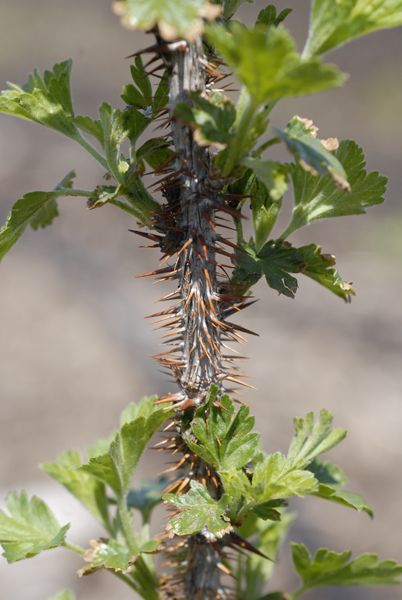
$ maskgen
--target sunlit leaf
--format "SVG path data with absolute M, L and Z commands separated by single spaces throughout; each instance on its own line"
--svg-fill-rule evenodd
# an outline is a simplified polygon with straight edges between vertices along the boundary
M 350 192 L 343 191 L 336 186 L 331 176 L 316 177 L 306 171 L 299 165 L 291 165 L 290 171 L 294 192 L 294 207 L 291 222 L 287 229 L 288 235 L 297 229 L 308 224 L 321 219 L 360 214 L 364 214 L 367 208 L 383 202 L 387 184 L 387 179 L 376 172 L 367 173 L 364 154 L 361 148 L 353 141 L 343 141 L 333 155 L 339 163 L 343 165 L 350 188 Z
M 305 590 L 320 586 L 341 585 L 382 585 L 399 583 L 402 575 L 402 566 L 391 560 L 380 560 L 376 554 L 363 554 L 353 559 L 350 551 L 339 553 L 322 548 L 312 557 L 305 545 L 292 543 L 292 557 L 297 571 L 303 581 Z
M 309 35 L 304 54 L 308 56 L 325 53 L 351 40 L 378 30 L 402 26 L 402 0 L 314 0 L 311 16 Z
M 180 511 L 177 515 L 170 519 L 167 528 L 177 535 L 190 535 L 201 532 L 206 528 L 209 532 L 218 537 L 222 536 L 231 529 L 230 521 L 225 517 L 226 500 L 223 498 L 218 501 L 213 499 L 203 485 L 193 480 L 192 479 L 190 490 L 185 494 L 181 495 L 171 494 L 167 494 L 163 497 L 164 501 L 174 504 Z
M 343 76 L 334 66 L 322 64 L 318 59 L 303 60 L 297 52 L 294 40 L 286 30 L 281 28 L 266 27 L 260 24 L 251 30 L 238 23 L 232 23 L 228 30 L 222 26 L 215 25 L 208 28 L 207 37 L 216 48 L 239 79 L 247 88 L 254 104 L 258 106 L 266 102 L 271 102 L 287 96 L 296 96 L 320 91 L 343 84 Z
M 131 28 L 149 30 L 158 25 L 161 36 L 167 40 L 174 40 L 180 36 L 191 40 L 202 32 L 203 26 L 203 18 L 213 19 L 219 15 L 221 11 L 220 7 L 212 4 L 206 0 L 166 0 L 116 0 L 114 4 L 115 12 L 122 17 L 123 24 Z
M 13 562 L 32 557 L 45 550 L 52 549 L 63 545 L 69 525 L 60 526 L 55 517 L 44 501 L 34 496 L 30 500 L 25 492 L 13 492 L 6 497 L 5 502 L 8 513 L 0 509 L 0 543 L 4 550 L 4 555 L 8 562 Z
M 22 235 L 28 225 L 34 229 L 46 227 L 51 224 L 53 220 L 58 214 L 57 199 L 64 196 L 73 195 L 77 195 L 72 189 L 73 181 L 75 174 L 72 170 L 54 189 L 53 191 L 47 192 L 40 191 L 27 193 L 14 204 L 5 224 L 0 231 L 0 259 L 6 254 Z

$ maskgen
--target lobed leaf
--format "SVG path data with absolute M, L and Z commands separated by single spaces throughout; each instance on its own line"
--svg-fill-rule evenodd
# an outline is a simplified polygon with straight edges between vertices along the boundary
M 319 483 L 318 491 L 313 494 L 316 496 L 352 508 L 360 512 L 364 512 L 373 518 L 373 510 L 360 495 L 346 491 L 343 488 L 347 481 L 346 476 L 340 468 L 330 463 L 324 463 L 316 458 L 307 468 L 312 472 Z
M 129 574 L 133 569 L 133 567 L 140 554 L 144 553 L 154 552 L 161 543 L 152 540 L 140 546 L 138 554 L 133 554 L 131 550 L 124 544 L 114 539 L 106 540 L 103 538 L 91 541 L 91 548 L 85 553 L 84 558 L 89 564 L 79 570 L 78 574 L 81 576 L 89 575 L 100 569 L 104 569 L 112 571 L 116 573 Z
M 145 398 L 139 405 L 132 405 L 123 413 L 121 427 L 112 440 L 107 450 L 100 448 L 99 454 L 93 454 L 90 459 L 81 469 L 110 487 L 120 497 L 128 492 L 129 487 L 133 473 L 150 439 L 169 415 L 165 409 L 158 409 L 155 404 L 155 397 Z
M 63 486 L 84 505 L 95 518 L 108 529 L 109 524 L 108 507 L 108 501 L 104 484 L 92 475 L 81 470 L 80 468 L 83 464 L 83 459 L 78 451 L 68 450 L 58 456 L 56 462 L 42 464 L 41 467 L 47 474 Z
M 337 585 L 374 585 L 397 584 L 402 574 L 402 566 L 391 560 L 381 561 L 376 554 L 363 554 L 352 560 L 350 551 L 339 553 L 322 548 L 312 557 L 304 544 L 292 543 L 292 550 L 293 561 L 297 571 L 303 581 L 305 590 L 320 586 Z
M 0 231 L 0 260 L 12 247 L 16 243 L 23 233 L 29 224 L 34 229 L 46 227 L 51 224 L 53 220 L 58 214 L 57 199 L 64 196 L 73 195 L 77 195 L 72 189 L 75 172 L 71 171 L 51 192 L 46 192 L 40 191 L 27 193 L 14 204 L 5 224 Z
M 344 44 L 349 41 L 378 30 L 402 26 L 402 0 L 314 0 L 307 43 L 304 52 L 304 56 L 311 56 L 315 54 L 322 54 Z
M 284 130 L 277 129 L 278 136 L 286 143 L 289 150 L 296 158 L 300 167 L 305 171 L 314 175 L 330 175 L 337 186 L 344 191 L 350 191 L 350 183 L 348 182 L 346 173 L 342 164 L 335 155 L 326 149 L 323 144 L 316 136 L 317 129 L 313 126 L 311 121 L 294 116 Z
M 215 406 L 211 401 L 209 408 L 208 417 L 200 416 L 193 419 L 191 426 L 192 433 L 197 441 L 192 440 L 190 436 L 186 439 L 186 443 L 194 453 L 218 470 L 240 469 L 253 460 L 260 452 L 260 439 L 259 434 L 253 431 L 255 420 L 249 413 L 249 409 L 245 406 L 241 406 L 239 410 L 235 412 L 234 405 L 229 396 L 223 395 L 219 402 L 219 406 Z
M 294 207 L 291 222 L 287 229 L 288 234 L 301 227 L 321 219 L 352 215 L 364 214 L 367 208 L 383 202 L 387 184 L 387 179 L 376 172 L 367 173 L 365 157 L 361 148 L 354 141 L 343 141 L 333 155 L 336 160 L 343 165 L 350 188 L 350 192 L 346 192 L 338 188 L 330 176 L 315 177 L 297 165 L 291 165 L 290 171 L 294 192 Z
M 284 97 L 295 96 L 317 92 L 342 84 L 344 78 L 337 68 L 331 65 L 325 65 L 315 58 L 308 60 L 303 60 L 297 52 L 294 40 L 286 30 L 281 28 L 266 27 L 260 24 L 251 30 L 238 23 L 231 23 L 228 29 L 219 25 L 209 26 L 207 30 L 207 37 L 224 59 L 244 86 L 248 89 L 254 105 L 258 106 L 268 102 L 274 102 Z
M 9 84 L 10 89 L 0 93 L 0 112 L 36 122 L 56 130 L 74 139 L 78 132 L 75 122 L 70 89 L 70 77 L 72 61 L 68 60 L 55 65 L 51 71 L 45 71 L 43 76 L 36 70 L 30 75 L 26 84 L 21 87 L 14 84 Z
M 252 3 L 255 1 L 253 0 L 219 0 L 219 3 L 223 5 L 223 17 L 226 19 L 230 19 L 239 7 L 242 4 L 247 2 L 248 3 Z
M 318 492 L 318 482 L 313 473 L 308 467 L 318 456 L 332 448 L 345 438 L 346 432 L 339 428 L 332 429 L 332 417 L 328 411 L 322 410 L 318 420 L 315 422 L 313 413 L 308 413 L 306 417 L 294 419 L 295 434 L 286 457 L 279 452 L 267 456 L 255 466 L 251 483 L 251 488 L 249 492 L 254 499 L 256 507 L 270 500 L 314 493 Z
M 123 24 L 130 28 L 149 30 L 157 26 L 162 37 L 167 40 L 176 40 L 179 36 L 191 41 L 203 32 L 203 18 L 213 19 L 219 15 L 221 11 L 220 7 L 215 6 L 206 0 L 164 0 L 116 0 L 114 4 L 115 12 L 122 17 Z
M 231 529 L 230 523 L 225 515 L 226 501 L 224 497 L 218 501 L 213 499 L 203 485 L 196 481 L 192 480 L 190 486 L 190 490 L 184 495 L 166 494 L 163 498 L 165 502 L 169 502 L 175 505 L 180 511 L 177 515 L 170 519 L 167 528 L 175 534 L 180 536 L 196 534 L 206 529 L 209 532 L 217 537 L 221 537 Z
M 298 288 L 298 282 L 294 274 L 301 273 L 313 279 L 346 301 L 350 301 L 354 292 L 350 284 L 342 280 L 335 267 L 335 256 L 322 254 L 320 246 L 312 244 L 298 248 L 293 247 L 289 243 L 270 240 L 257 252 L 253 245 L 242 243 L 242 251 L 237 252 L 236 259 L 236 268 L 234 272 L 234 285 L 244 285 L 249 286 L 253 285 L 264 275 L 269 286 L 288 297 L 294 298 Z
M 29 499 L 25 491 L 10 493 L 4 501 L 9 514 L 0 509 L 0 543 L 4 550 L 4 555 L 9 563 L 32 557 L 43 551 L 64 545 L 66 533 L 70 526 L 69 524 L 61 526 L 44 501 L 35 496 Z
M 208 99 L 196 94 L 192 94 L 193 107 L 183 103 L 176 106 L 176 115 L 184 121 L 191 124 L 195 129 L 195 140 L 202 145 L 213 145 L 219 148 L 225 147 L 230 141 L 232 137 L 231 129 L 236 119 L 236 111 L 231 101 L 221 95 L 223 94 L 213 93 Z

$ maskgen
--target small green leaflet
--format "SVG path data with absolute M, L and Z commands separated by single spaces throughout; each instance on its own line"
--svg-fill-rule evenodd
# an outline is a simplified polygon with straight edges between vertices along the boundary
M 343 585 L 383 585 L 400 583 L 399 579 L 402 575 L 402 566 L 391 560 L 380 560 L 376 554 L 363 554 L 352 560 L 351 551 L 339 553 L 322 548 L 317 551 L 313 558 L 304 544 L 292 543 L 292 558 L 297 571 L 304 583 L 303 589 L 309 589 L 320 586 Z
M 278 14 L 275 5 L 268 5 L 265 9 L 261 10 L 258 15 L 256 24 L 262 24 L 266 26 L 274 26 L 276 27 L 280 25 L 292 11 L 292 9 L 284 9 Z
M 85 553 L 84 558 L 89 564 L 81 569 L 78 573 L 81 576 L 89 575 L 100 569 L 104 569 L 113 571 L 117 573 L 129 574 L 132 570 L 134 564 L 141 553 L 148 553 L 153 552 L 159 547 L 160 543 L 156 541 L 149 541 L 144 543 L 139 549 L 139 553 L 133 555 L 127 546 L 114 539 L 109 540 L 101 539 L 91 541 L 91 548 Z
M 306 417 L 296 418 L 294 420 L 295 435 L 290 446 L 287 459 L 295 468 L 304 468 L 310 464 L 314 459 L 336 446 L 346 437 L 347 431 L 341 428 L 332 428 L 333 417 L 327 410 L 321 409 L 318 420 L 315 420 L 313 412 L 309 412 Z
M 102 132 L 102 144 L 110 170 L 117 182 L 121 180 L 126 169 L 124 165 L 125 161 L 121 162 L 120 146 L 127 135 L 128 126 L 125 121 L 125 117 L 122 111 L 113 108 L 108 104 L 104 102 L 99 108 L 100 124 Z
M 340 46 L 351 40 L 378 30 L 402 26 L 402 0 L 314 0 L 308 38 L 304 52 L 304 56 L 309 57 L 315 54 L 321 54 Z
M 318 492 L 318 482 L 311 471 L 305 470 L 313 460 L 323 453 L 329 450 L 342 441 L 346 435 L 346 431 L 339 428 L 332 429 L 332 416 L 327 410 L 322 410 L 316 422 L 313 413 L 308 413 L 306 417 L 294 419 L 295 434 L 286 457 L 279 452 L 266 456 L 264 460 L 258 463 L 255 468 L 252 480 L 252 493 L 258 505 L 269 500 L 313 493 Z
M 44 501 L 34 496 L 30 500 L 25 491 L 11 493 L 6 497 L 5 502 L 8 514 L 0 509 L 0 543 L 4 550 L 4 555 L 9 563 L 32 557 L 43 551 L 64 545 L 66 533 L 70 525 L 60 526 L 55 517 Z
M 186 443 L 194 453 L 218 470 L 240 469 L 253 460 L 260 452 L 260 437 L 258 433 L 253 432 L 255 420 L 249 413 L 249 409 L 242 405 L 236 413 L 230 396 L 224 395 L 219 399 L 219 406 L 215 406 L 210 399 L 207 420 L 204 416 L 195 417 L 191 426 L 191 430 L 197 441 L 192 441 L 189 436 Z
M 169 482 L 168 478 L 164 476 L 160 476 L 158 479 L 149 481 L 143 482 L 137 488 L 129 490 L 127 497 L 127 506 L 138 510 L 142 513 L 144 521 L 148 522 L 152 509 L 162 501 L 162 493 Z
M 57 199 L 64 196 L 74 196 L 78 194 L 72 189 L 75 173 L 72 171 L 50 192 L 46 192 L 40 191 L 27 193 L 14 204 L 5 224 L 0 231 L 0 260 L 4 256 L 19 239 L 28 225 L 35 229 L 49 225 L 58 214 Z
M 190 490 L 184 495 L 166 494 L 163 498 L 164 501 L 174 504 L 181 511 L 177 515 L 170 519 L 167 528 L 177 535 L 183 536 L 195 534 L 207 529 L 209 532 L 217 537 L 221 537 L 226 533 L 231 530 L 231 524 L 225 516 L 226 500 L 224 496 L 218 501 L 213 499 L 209 494 L 206 488 L 201 484 L 192 480 L 190 486 Z
M 232 136 L 231 130 L 236 118 L 236 112 L 235 108 L 229 99 L 225 98 L 220 94 L 215 93 L 209 96 L 208 100 L 199 95 L 193 94 L 192 96 L 193 106 L 191 107 L 187 104 L 179 104 L 176 108 L 176 115 L 184 121 L 191 124 L 195 129 L 195 140 L 202 145 L 213 145 L 219 148 L 225 147 L 230 141 Z
M 320 247 L 313 244 L 299 248 L 299 251 L 303 257 L 304 263 L 303 274 L 312 279 L 347 302 L 350 302 L 355 293 L 351 284 L 343 280 L 335 268 L 336 263 L 336 259 L 334 255 L 326 254 L 322 254 Z
M 322 64 L 318 59 L 303 60 L 297 52 L 294 40 L 286 30 L 281 28 L 266 27 L 262 25 L 257 26 L 253 29 L 249 29 L 238 23 L 231 23 L 228 29 L 220 25 L 209 26 L 207 30 L 207 37 L 222 56 L 241 82 L 248 90 L 255 106 L 259 106 L 267 102 L 274 102 L 284 97 L 302 95 L 320 91 L 341 85 L 344 78 L 335 66 Z
M 155 398 L 151 397 L 144 400 L 138 406 L 132 405 L 122 416 L 122 422 L 120 430 L 116 433 L 107 451 L 92 456 L 87 464 L 83 465 L 81 469 L 110 487 L 119 497 L 127 493 L 133 473 L 143 452 L 152 436 L 169 416 L 165 409 L 158 409 L 155 405 Z
M 319 460 L 315 459 L 308 467 L 318 481 L 319 485 L 318 491 L 312 495 L 352 508 L 360 512 L 364 512 L 373 518 L 373 510 L 360 495 L 346 491 L 343 488 L 347 481 L 346 476 L 340 468 L 330 463 L 326 463 Z
M 253 286 L 263 274 L 269 286 L 288 297 L 294 298 L 298 288 L 298 282 L 293 274 L 301 273 L 321 284 L 336 295 L 349 302 L 354 292 L 350 284 L 342 280 L 335 267 L 335 259 L 333 255 L 322 254 L 320 246 L 312 244 L 298 248 L 291 247 L 290 243 L 271 240 L 264 245 L 258 253 L 251 244 L 242 244 L 242 251 L 237 252 L 236 259 L 236 268 L 234 272 L 234 281 L 238 284 L 246 283 Z
M 96 478 L 80 469 L 84 461 L 78 451 L 69 450 L 59 455 L 55 463 L 48 463 L 41 465 L 41 468 L 51 477 L 62 485 L 85 506 L 96 519 L 108 529 L 109 525 L 108 508 L 108 502 L 104 484 Z
M 252 3 L 255 1 L 253 0 L 219 0 L 219 3 L 223 5 L 223 17 L 226 19 L 230 19 L 239 7 L 242 4 L 247 2 L 248 3 Z
M 347 176 L 343 166 L 336 156 L 325 148 L 322 141 L 316 138 L 316 130 L 310 121 L 294 116 L 284 130 L 276 129 L 277 133 L 281 139 L 285 142 L 289 150 L 297 159 L 300 166 L 306 171 L 315 175 L 330 175 L 337 186 L 344 191 L 350 191 L 350 185 L 347 180 Z
M 70 85 L 71 59 L 54 65 L 53 71 L 45 71 L 43 77 L 35 70 L 29 77 L 28 81 L 23 87 L 13 84 L 9 84 L 10 89 L 3 91 L 0 95 L 0 112 L 40 123 L 56 130 L 72 138 L 76 137 L 78 133 L 74 120 L 74 115 L 71 97 Z
M 350 192 L 343 191 L 338 188 L 330 176 L 315 177 L 297 165 L 291 165 L 290 171 L 294 192 L 294 207 L 291 221 L 285 233 L 281 237 L 287 236 L 297 229 L 320 219 L 360 214 L 364 214 L 367 208 L 383 202 L 387 184 L 387 178 L 382 176 L 377 172 L 367 173 L 364 154 L 361 148 L 353 141 L 343 141 L 333 155 L 344 167 L 350 186 Z
M 50 600 L 75 600 L 75 595 L 69 590 L 63 590 L 51 598 L 48 599 Z
M 201 34 L 203 27 L 203 18 L 212 19 L 218 16 L 221 11 L 220 7 L 216 6 L 205 0 L 159 0 L 116 0 L 114 4 L 115 12 L 122 17 L 123 24 L 130 28 L 149 30 L 157 26 L 162 37 L 167 40 L 175 40 L 179 37 L 183 37 L 192 41 L 197 35 Z
M 126 104 L 136 108 L 145 110 L 153 104 L 153 93 L 152 86 L 144 68 L 141 56 L 136 56 L 133 65 L 131 65 L 130 69 L 133 81 L 133 84 L 124 85 L 121 97 L 126 103 Z

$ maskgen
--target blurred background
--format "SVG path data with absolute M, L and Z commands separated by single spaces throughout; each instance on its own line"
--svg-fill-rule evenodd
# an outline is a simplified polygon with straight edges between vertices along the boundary
M 292 417 L 325 407 L 335 414 L 336 424 L 349 429 L 348 438 L 329 458 L 347 470 L 350 489 L 363 494 L 376 511 L 376 520 L 315 498 L 292 503 L 300 516 L 290 535 L 292 540 L 305 542 L 312 550 L 323 544 L 337 550 L 369 551 L 402 560 L 401 528 L 402 472 L 402 337 L 401 304 L 402 211 L 401 200 L 402 174 L 400 109 L 402 105 L 402 29 L 374 34 L 332 54 L 331 59 L 352 76 L 343 89 L 282 103 L 273 114 L 274 125 L 283 126 L 295 114 L 314 119 L 322 137 L 353 138 L 365 148 L 369 170 L 380 170 L 391 179 L 386 203 L 363 216 L 322 222 L 294 236 L 295 243 L 317 242 L 336 256 L 341 275 L 355 284 L 357 296 L 349 306 L 312 282 L 302 280 L 294 302 L 261 284 L 256 291 L 261 301 L 242 317 L 242 324 L 262 334 L 248 343 L 249 371 L 257 388 L 242 397 L 252 408 L 267 451 L 286 450 L 292 434 Z M 0 267 L 0 390 L 1 394 L 0 495 L 22 487 L 45 498 L 63 522 L 72 520 L 72 538 L 84 545 L 102 532 L 75 500 L 37 469 L 38 464 L 52 459 L 65 448 L 84 448 L 113 429 L 125 404 L 151 393 L 163 394 L 169 387 L 149 355 L 157 351 L 159 340 L 144 317 L 152 309 L 160 291 L 147 281 L 134 279 L 134 275 L 155 266 L 158 255 L 137 250 L 140 243 L 127 230 L 133 223 L 113 206 L 89 212 L 82 199 L 61 199 L 61 215 L 50 228 L 38 232 L 28 231 Z M 72 81 L 77 113 L 94 115 L 102 99 L 119 106 L 119 90 L 129 78 L 129 62 L 123 58 L 146 43 L 144 35 L 123 30 L 111 11 L 110 0 L 14 0 L 0 4 L 0 82 L 3 89 L 7 80 L 22 84 L 33 67 L 44 69 L 70 56 L 74 61 Z M 90 189 L 99 183 L 103 174 L 93 159 L 71 141 L 48 129 L 1 115 L 0 122 L 0 216 L 3 223 L 12 203 L 28 191 L 51 189 L 71 168 L 78 170 L 77 187 Z M 0 600 L 44 600 L 65 586 L 74 589 L 79 600 L 130 599 L 130 592 L 110 575 L 101 573 L 79 580 L 75 574 L 81 561 L 60 549 L 8 567 L 0 560 Z M 332 600 L 402 599 L 401 589 L 343 589 L 322 591 L 308 598 Z M 309 1 L 276 2 L 277 6 L 295 8 L 287 23 L 301 47 L 306 34 Z M 285 546 L 271 589 L 294 589 L 295 580 L 289 569 L 288 550 Z M 141 464 L 137 481 L 158 471 L 157 457 L 148 453 Z M 240 18 L 250 20 L 267 3 L 244 6 Z

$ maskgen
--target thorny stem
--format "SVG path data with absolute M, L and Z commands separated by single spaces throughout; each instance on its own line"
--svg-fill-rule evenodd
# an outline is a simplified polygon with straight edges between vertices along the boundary
M 177 294 L 179 307 L 176 312 L 177 321 L 173 335 L 179 338 L 175 351 L 172 369 L 180 389 L 178 399 L 181 410 L 194 409 L 205 401 L 212 383 L 222 382 L 224 370 L 222 366 L 222 314 L 218 300 L 219 296 L 216 262 L 216 245 L 218 236 L 215 230 L 214 216 L 218 201 L 217 194 L 222 184 L 211 178 L 211 163 L 208 149 L 197 144 L 190 126 L 172 117 L 172 133 L 176 156 L 177 189 L 165 194 L 169 204 L 176 207 L 178 233 L 173 234 L 179 241 L 176 262 L 174 268 L 178 282 Z M 215 545 L 202 534 L 188 537 L 182 577 L 182 590 L 168 590 L 165 598 L 184 598 L 188 600 L 223 600 L 227 596 L 220 583 L 219 563 L 221 559 Z M 171 50 L 169 61 L 170 78 L 169 82 L 171 115 L 180 102 L 190 103 L 190 92 L 205 92 L 206 86 L 205 60 L 201 38 L 192 43 L 180 42 L 175 50 Z M 182 435 L 188 425 L 178 417 L 178 422 Z M 196 469 L 189 473 L 189 478 L 201 476 Z

